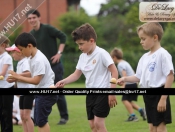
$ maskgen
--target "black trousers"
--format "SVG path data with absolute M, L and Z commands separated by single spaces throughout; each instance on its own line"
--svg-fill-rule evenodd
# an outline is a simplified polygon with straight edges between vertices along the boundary
M 0 110 L 1 114 L 0 112 L 1 128 L 1 132 L 13 132 L 12 116 L 13 107 L 13 103 L 14 95 L 0 95 Z
M 58 95 L 57 105 L 60 115 L 61 118 L 68 120 L 69 117 L 68 112 L 66 99 L 64 95 Z M 55 78 L 54 83 L 55 84 L 59 81 L 63 79 L 63 75 L 64 71 L 63 66 L 61 62 L 58 63 L 50 67 L 52 68 L 52 69 L 55 74 Z

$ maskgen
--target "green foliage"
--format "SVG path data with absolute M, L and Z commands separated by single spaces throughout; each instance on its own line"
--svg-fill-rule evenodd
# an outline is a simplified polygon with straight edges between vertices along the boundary
M 89 23 L 93 26 L 96 31 L 98 37 L 97 42 L 100 46 L 101 45 L 105 44 L 102 37 L 100 28 L 99 29 L 100 25 L 98 21 L 97 21 L 96 17 L 91 17 L 87 15 L 84 11 L 84 10 L 81 9 L 80 11 L 72 11 L 65 14 L 58 18 L 56 24 L 57 22 L 58 27 L 60 27 L 60 28 L 67 36 L 67 40 L 65 50 L 65 52 L 74 52 L 78 51 L 78 47 L 73 40 L 71 36 L 72 31 L 76 29 L 78 27 L 82 25 L 82 24 Z
M 77 63 L 78 63 L 79 55 L 81 54 L 80 50 L 79 52 L 70 53 L 68 52 L 63 54 L 62 59 L 62 61 L 64 69 L 64 78 L 66 78 L 67 77 L 75 71 Z M 85 82 L 85 78 L 83 74 L 82 75 L 79 80 L 76 81 L 78 82 Z
M 163 36 L 161 43 L 162 47 L 164 47 L 172 56 L 172 58 L 175 58 L 175 54 L 173 53 L 175 53 L 175 49 L 174 42 L 175 34 L 173 33 L 174 31 L 174 27 L 173 29 L 174 24 L 172 27 L 172 24 L 169 24 L 166 29 Z M 175 59 L 172 59 L 173 63 L 174 67 L 175 65 Z

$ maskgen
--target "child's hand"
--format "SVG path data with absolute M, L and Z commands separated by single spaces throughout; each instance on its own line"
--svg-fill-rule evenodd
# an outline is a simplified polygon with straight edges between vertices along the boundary
M 114 95 L 109 95 L 108 98 L 110 108 L 112 108 L 116 106 L 117 104 L 116 96 Z
M 157 111 L 160 112 L 165 112 L 166 110 L 166 100 L 161 100 L 160 98 L 160 100 L 157 107 Z
M 59 88 L 63 88 L 65 84 L 64 80 L 60 80 L 62 81 L 57 82 L 55 86 L 55 87 Z
M 9 69 L 8 74 L 12 74 L 7 78 L 11 79 L 15 79 L 18 80 L 20 77 L 20 75 L 19 75 L 15 72 L 11 70 L 10 71 Z
M 6 80 L 7 82 L 12 83 L 17 81 L 17 80 L 13 78 L 9 78 L 9 76 Z
M 124 81 L 125 83 L 124 78 L 123 76 L 122 78 L 121 78 L 117 80 L 117 84 L 120 86 L 124 85 Z

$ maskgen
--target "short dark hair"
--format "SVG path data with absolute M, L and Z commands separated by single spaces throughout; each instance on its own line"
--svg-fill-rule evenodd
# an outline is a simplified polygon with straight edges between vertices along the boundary
M 29 10 L 26 14 L 26 17 L 28 17 L 28 15 L 33 14 L 37 15 L 37 17 L 40 17 L 40 15 L 39 11 L 35 9 L 33 9 Z
M 71 35 L 72 35 L 74 41 L 81 39 L 88 41 L 89 41 L 92 37 L 96 43 L 97 36 L 96 33 L 94 29 L 89 23 L 86 23 L 82 25 L 74 30 Z
M 34 48 L 35 46 L 36 48 L 36 43 L 37 45 L 36 40 L 33 35 L 29 33 L 24 32 L 22 33 L 17 37 L 15 41 L 15 45 L 18 46 L 18 45 L 26 48 L 28 45 L 28 44 L 32 44 Z

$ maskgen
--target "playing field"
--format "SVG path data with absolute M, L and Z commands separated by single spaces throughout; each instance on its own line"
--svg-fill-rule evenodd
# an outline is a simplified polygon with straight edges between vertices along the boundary
M 51 132 L 89 132 L 91 131 L 86 117 L 85 102 L 85 95 L 66 95 L 69 113 L 69 120 L 67 124 L 65 125 L 57 125 L 57 121 L 58 122 L 60 117 L 56 105 L 53 106 L 53 108 L 52 112 L 49 117 L 49 123 L 51 128 Z M 106 120 L 106 126 L 108 130 L 108 132 L 148 132 L 148 126 L 146 121 L 143 121 L 138 112 L 136 110 L 135 112 L 139 119 L 139 121 L 137 122 L 123 122 L 128 118 L 128 114 L 121 101 L 121 96 L 117 94 L 118 105 L 114 108 L 112 108 L 110 113 L 107 119 Z M 175 95 L 171 95 L 170 97 L 171 101 L 172 113 L 172 119 L 173 123 L 169 125 L 167 125 L 168 131 L 169 132 L 174 132 L 175 124 L 175 99 Z M 143 100 L 141 94 L 138 99 L 138 104 L 143 107 L 144 105 Z M 20 126 L 14 126 L 14 132 L 22 132 L 22 127 Z M 82 87 L 85 85 L 81 84 L 73 84 L 66 87 Z M 35 132 L 37 132 L 37 127 L 35 127 Z

